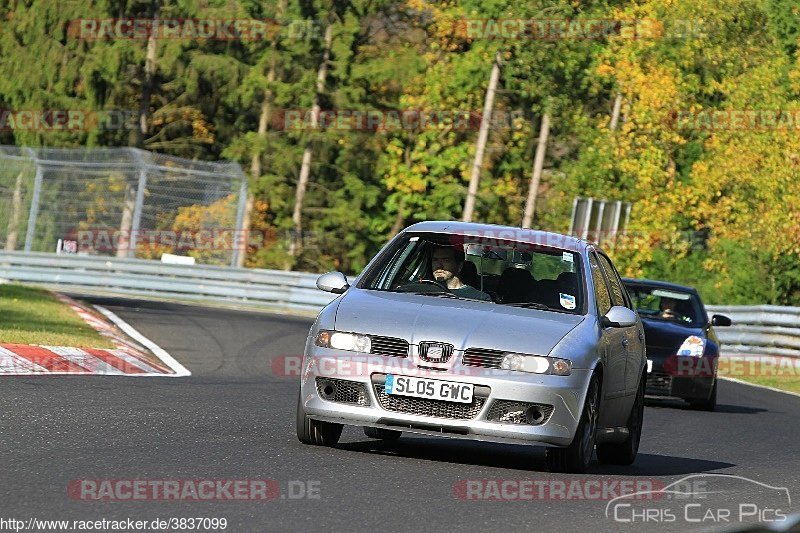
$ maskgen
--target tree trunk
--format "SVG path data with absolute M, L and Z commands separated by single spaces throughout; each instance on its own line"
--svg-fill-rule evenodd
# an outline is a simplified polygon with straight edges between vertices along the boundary
M 270 67 L 267 74 L 268 87 L 265 89 L 257 133 L 259 139 L 266 139 L 268 127 L 272 116 L 272 106 L 274 95 L 271 86 L 277 78 L 277 55 L 278 35 L 271 42 L 271 52 Z M 253 192 L 249 192 L 245 207 L 243 222 L 244 237 L 241 241 L 241 247 L 237 263 L 237 267 L 243 267 L 246 259 L 248 238 L 250 229 L 250 223 L 254 202 Z M 254 181 L 262 175 L 261 147 L 257 146 L 252 156 L 250 168 L 250 176 Z M 276 19 L 281 20 L 286 8 L 286 0 L 280 0 L 276 12 Z
M 144 148 L 145 139 L 149 130 L 149 113 L 155 73 L 157 68 L 156 64 L 157 44 L 155 32 L 151 32 L 147 42 L 145 62 L 140 105 L 138 112 L 138 128 L 134 130 L 133 145 L 137 148 Z M 128 257 L 130 251 L 131 256 L 135 257 L 135 250 L 130 249 L 136 246 L 132 244 L 132 232 L 139 230 L 132 228 L 133 214 L 135 207 L 136 192 L 133 184 L 128 180 L 125 185 L 123 209 L 120 226 L 120 236 L 116 253 L 116 257 Z M 152 19 L 157 19 L 160 11 L 156 9 Z
M 522 225 L 523 228 L 530 228 L 532 224 L 538 192 L 548 140 L 550 127 L 550 117 L 549 112 L 544 112 L 542 119 L 539 137 L 529 189 L 525 207 L 524 215 Z
M 304 151 L 296 191 L 296 195 L 292 218 L 294 226 L 294 232 L 291 238 L 289 254 L 294 257 L 299 254 L 302 241 L 302 206 L 309 179 L 312 157 L 312 143 L 308 140 Z M 316 88 L 311 120 L 312 129 L 316 129 L 320 112 L 320 95 L 324 91 L 332 45 L 333 33 L 333 25 L 329 24 L 326 28 L 324 36 L 324 48 L 322 60 L 318 70 Z
M 616 130 L 619 121 L 622 101 L 622 97 L 621 93 L 617 93 L 616 97 L 615 97 L 609 129 L 612 131 Z
M 495 56 L 485 97 L 484 107 L 476 147 L 475 157 L 473 162 L 467 196 L 464 207 L 462 219 L 468 222 L 472 220 L 479 183 L 480 175 L 491 119 L 496 91 L 499 80 L 502 56 L 499 50 Z
M 24 173 L 20 172 L 16 179 L 12 200 L 12 212 L 9 220 L 7 238 L 5 248 L 6 251 L 14 251 L 17 245 L 19 228 L 19 224 L 22 212 L 22 193 L 23 177 Z
M 153 82 L 157 68 L 156 62 L 157 56 L 157 42 L 154 30 L 149 36 L 147 42 L 142 91 L 138 116 L 139 127 L 135 131 L 134 145 L 138 148 L 144 148 L 144 144 L 145 138 L 149 130 L 148 122 L 149 118 L 149 111 L 153 87 Z M 152 18 L 157 19 L 159 15 L 159 11 L 157 8 Z

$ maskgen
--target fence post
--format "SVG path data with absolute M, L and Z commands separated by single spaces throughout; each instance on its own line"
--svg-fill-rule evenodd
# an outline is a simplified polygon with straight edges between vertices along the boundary
M 35 230 L 38 214 L 43 176 L 43 168 L 35 154 L 29 148 L 29 151 L 36 167 L 34 186 L 31 205 L 29 212 L 28 223 L 26 230 L 26 237 L 24 249 L 27 252 L 31 252 L 33 241 L 35 234 Z
M 144 197 L 144 193 L 147 182 L 147 169 L 146 164 L 142 161 L 141 154 L 134 148 L 139 168 L 138 180 L 133 217 L 131 228 L 128 255 L 128 257 L 135 258 L 136 254 L 137 241 L 140 228 Z
M 236 267 L 240 266 L 239 261 L 241 254 L 245 254 L 247 249 L 248 235 L 245 234 L 244 227 L 244 222 L 245 208 L 247 200 L 248 188 L 247 176 L 243 175 L 240 187 L 239 200 L 237 208 L 236 223 L 236 228 L 231 259 L 230 267 Z

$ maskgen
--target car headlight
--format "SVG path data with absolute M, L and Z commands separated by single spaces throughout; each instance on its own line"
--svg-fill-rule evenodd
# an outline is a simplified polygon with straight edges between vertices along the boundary
M 677 355 L 682 356 L 686 356 L 699 357 L 703 356 L 705 348 L 706 340 L 698 336 L 693 335 L 686 338 L 683 342 L 678 350 Z
M 369 336 L 352 333 L 339 332 L 335 331 L 322 330 L 318 333 L 315 343 L 318 346 L 334 349 L 367 353 L 371 352 L 371 341 Z
M 571 361 L 564 359 L 520 354 L 516 353 L 506 353 L 503 358 L 500 364 L 501 369 L 541 374 L 550 374 L 564 376 L 571 374 Z

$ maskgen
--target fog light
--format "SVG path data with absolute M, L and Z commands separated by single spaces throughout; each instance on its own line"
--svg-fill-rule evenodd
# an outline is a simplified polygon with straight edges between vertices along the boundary
M 527 423 L 533 425 L 540 424 L 544 419 L 544 414 L 539 406 L 530 406 L 525 412 L 525 418 Z

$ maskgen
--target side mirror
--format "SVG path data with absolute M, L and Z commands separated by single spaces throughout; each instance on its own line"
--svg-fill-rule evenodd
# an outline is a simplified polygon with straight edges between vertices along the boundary
M 316 284 L 318 289 L 336 294 L 342 294 L 350 287 L 344 274 L 338 271 L 332 271 L 322 275 L 317 279 Z
M 724 315 L 714 314 L 711 319 L 711 324 L 714 326 L 729 326 L 733 323 L 730 318 Z
M 601 318 L 601 323 L 603 327 L 627 327 L 634 326 L 637 321 L 637 316 L 635 312 L 628 308 L 623 306 L 615 306 L 610 309 L 606 315 Z

